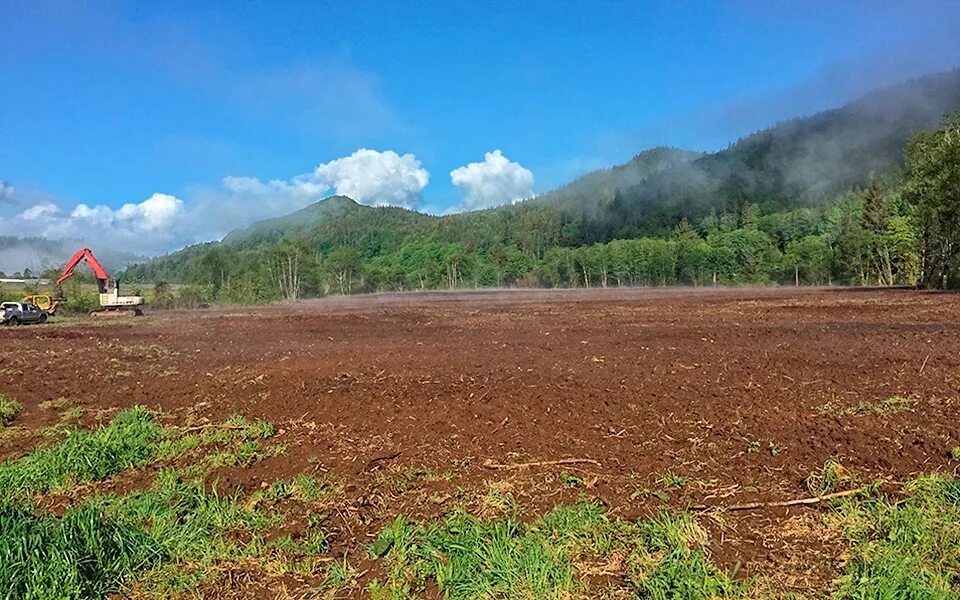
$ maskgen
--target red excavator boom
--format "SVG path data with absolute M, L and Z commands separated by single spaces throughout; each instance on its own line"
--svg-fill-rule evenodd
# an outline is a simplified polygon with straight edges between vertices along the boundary
M 107 289 L 108 274 L 102 265 L 88 248 L 82 248 L 75 253 L 65 266 L 56 282 L 57 289 L 59 289 L 63 281 L 72 276 L 76 267 L 81 261 L 85 261 L 93 272 L 97 279 L 100 293 L 105 293 Z
M 93 272 L 97 280 L 99 291 L 99 303 L 102 309 L 90 311 L 90 316 L 117 316 L 126 314 L 140 316 L 142 312 L 143 298 L 139 296 L 120 296 L 119 283 L 110 279 L 104 267 L 88 248 L 82 248 L 74 254 L 65 266 L 56 282 L 57 297 L 51 300 L 56 304 L 64 300 L 61 284 L 73 275 L 76 268 L 81 262 L 85 262 Z

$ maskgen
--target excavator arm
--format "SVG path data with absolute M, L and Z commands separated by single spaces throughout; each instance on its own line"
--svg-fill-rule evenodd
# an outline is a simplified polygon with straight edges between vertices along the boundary
M 100 294 L 106 293 L 107 289 L 108 275 L 105 269 L 102 265 L 88 248 L 82 248 L 74 254 L 65 266 L 56 282 L 56 287 L 62 298 L 61 284 L 74 274 L 75 269 L 80 263 L 85 261 L 94 274 L 97 280 Z
M 74 254 L 65 266 L 56 282 L 57 297 L 50 300 L 55 306 L 64 300 L 62 289 L 62 283 L 73 275 L 76 268 L 81 262 L 85 262 L 95 275 L 98 284 L 100 309 L 91 311 L 89 316 L 112 316 L 133 315 L 138 316 L 142 314 L 143 297 L 137 296 L 120 296 L 119 289 L 119 283 L 110 279 L 104 267 L 88 248 L 82 248 Z

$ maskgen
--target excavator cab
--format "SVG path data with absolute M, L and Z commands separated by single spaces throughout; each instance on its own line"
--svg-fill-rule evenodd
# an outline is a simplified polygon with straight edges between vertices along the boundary
M 103 309 L 115 311 L 130 311 L 137 315 L 143 314 L 139 307 L 143 305 L 143 298 L 139 296 L 121 296 L 119 292 L 119 282 L 115 279 L 109 278 L 104 281 L 99 297 L 100 304 Z

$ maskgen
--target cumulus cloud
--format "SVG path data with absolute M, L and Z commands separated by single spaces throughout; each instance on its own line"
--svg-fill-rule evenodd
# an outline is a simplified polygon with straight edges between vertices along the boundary
M 115 210 L 105 205 L 89 206 L 85 204 L 78 204 L 69 215 L 69 222 L 64 224 L 71 228 L 85 229 L 87 227 L 97 228 L 113 235 L 126 233 L 132 237 L 144 234 L 168 234 L 184 213 L 184 202 L 178 198 L 169 194 L 155 193 L 147 199 L 139 203 L 127 203 Z M 24 217 L 29 211 L 35 219 L 42 215 L 55 220 L 66 221 L 62 217 L 58 219 L 59 210 L 49 205 L 38 205 L 24 211 Z
M 429 174 L 413 154 L 400 155 L 391 150 L 383 152 L 362 148 L 348 156 L 319 165 L 312 175 L 312 181 L 326 184 L 335 189 L 337 194 L 348 196 L 360 203 L 371 205 L 393 205 L 414 208 L 420 203 L 422 191 L 429 182 Z
M 33 204 L 11 217 L 0 217 L 0 234 L 18 237 L 39 237 L 58 240 L 96 241 L 109 246 L 140 252 L 158 252 L 183 242 L 181 224 L 186 212 L 183 201 L 172 195 L 155 193 L 142 202 L 124 204 L 117 210 L 105 205 L 78 204 L 71 210 L 65 210 L 52 202 L 46 201 Z
M 51 203 L 44 203 L 31 206 L 19 214 L 19 217 L 27 221 L 36 221 L 45 217 L 49 217 L 57 215 L 60 211 L 58 207 Z
M 261 180 L 255 177 L 231 176 L 223 178 L 219 185 L 194 190 L 188 203 L 171 194 L 155 193 L 141 202 L 127 203 L 117 208 L 102 204 L 80 203 L 71 208 L 43 196 L 14 194 L 13 186 L 0 179 L 0 200 L 9 201 L 17 212 L 0 213 L 0 235 L 75 240 L 106 245 L 146 254 L 156 254 L 192 243 L 220 238 L 233 229 L 246 226 L 256 221 L 288 214 L 334 193 L 348 196 L 363 204 L 414 207 L 420 203 L 423 190 L 429 182 L 429 174 L 414 155 L 362 148 L 350 155 L 321 164 L 312 171 L 287 179 Z
M 510 160 L 498 149 L 491 152 L 487 152 L 483 162 L 471 163 L 453 170 L 450 174 L 452 183 L 464 193 L 463 202 L 454 210 L 459 212 L 487 208 L 518 201 L 533 195 L 534 176 L 532 172 L 516 162 Z
M 177 222 L 184 212 L 184 202 L 175 196 L 155 192 L 150 198 L 138 204 L 125 204 L 115 213 L 118 221 L 132 223 L 137 230 L 154 232 L 159 231 L 165 231 Z

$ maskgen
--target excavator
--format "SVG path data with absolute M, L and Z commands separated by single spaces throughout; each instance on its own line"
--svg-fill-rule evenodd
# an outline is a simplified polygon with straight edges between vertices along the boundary
M 139 296 L 120 296 L 119 291 L 119 282 L 109 277 L 104 267 L 88 248 L 82 248 L 76 252 L 66 264 L 59 277 L 56 281 L 56 295 L 37 294 L 24 297 L 20 302 L 29 302 L 53 315 L 59 306 L 65 299 L 62 288 L 62 283 L 74 274 L 75 269 L 81 262 L 85 262 L 95 275 L 98 284 L 100 309 L 91 311 L 90 316 L 96 317 L 129 315 L 138 316 L 142 315 L 143 298 Z

